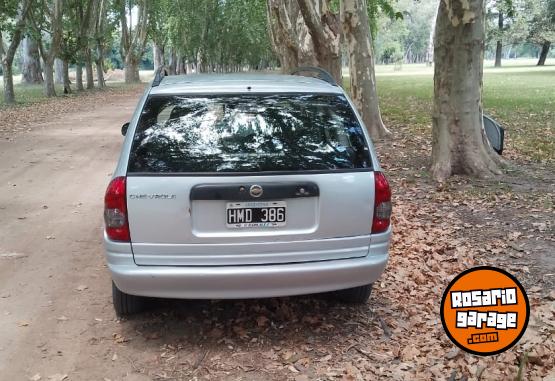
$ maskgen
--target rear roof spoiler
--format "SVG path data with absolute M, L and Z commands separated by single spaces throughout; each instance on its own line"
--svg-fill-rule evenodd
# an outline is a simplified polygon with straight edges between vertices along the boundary
M 156 71 L 152 82 L 151 87 L 157 87 L 161 82 L 164 77 L 169 75 L 169 72 L 166 66 L 161 65 Z
M 330 73 L 323 69 L 318 67 L 306 66 L 308 67 L 299 67 L 293 70 L 290 74 L 293 75 L 302 75 L 302 73 L 314 73 L 316 74 L 315 78 L 322 80 L 333 86 L 338 86 L 335 80 Z

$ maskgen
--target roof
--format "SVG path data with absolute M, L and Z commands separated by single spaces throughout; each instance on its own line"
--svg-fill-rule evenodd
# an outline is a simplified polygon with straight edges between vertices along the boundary
M 342 89 L 317 78 L 303 76 L 271 74 L 251 74 L 242 73 L 238 74 L 198 74 L 167 76 L 163 78 L 159 85 L 151 89 L 151 94 L 214 94 L 237 93 L 289 93 L 293 92 L 306 93 L 342 93 Z

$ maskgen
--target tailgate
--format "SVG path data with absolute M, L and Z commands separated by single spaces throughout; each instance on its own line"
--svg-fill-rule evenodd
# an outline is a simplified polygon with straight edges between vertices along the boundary
M 374 194 L 373 171 L 357 171 L 353 172 L 300 175 L 194 177 L 190 176 L 129 176 L 127 180 L 128 216 L 135 262 L 139 265 L 229 265 L 303 262 L 366 256 L 369 247 Z M 253 186 L 261 187 L 262 194 L 254 197 L 250 191 Z

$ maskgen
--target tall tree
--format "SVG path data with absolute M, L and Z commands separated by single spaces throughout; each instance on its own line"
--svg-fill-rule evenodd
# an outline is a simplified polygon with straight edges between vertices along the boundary
M 99 16 L 96 11 L 99 0 L 66 0 L 71 13 L 71 17 L 73 29 L 73 33 L 76 37 L 76 45 L 77 77 L 78 89 L 82 89 L 82 67 L 84 66 L 85 70 L 86 86 L 87 89 L 94 89 L 93 51 L 96 21 Z
M 502 63 L 503 49 L 504 45 L 510 40 L 510 30 L 509 30 L 515 15 L 515 8 L 513 0 L 486 0 L 487 18 L 492 21 L 486 24 L 486 35 L 488 42 L 492 42 L 495 43 L 495 67 L 501 67 Z
M 22 76 L 21 82 L 24 84 L 39 84 L 43 83 L 42 71 L 38 47 L 36 42 L 29 34 L 22 39 L 21 46 L 21 63 L 20 61 Z
M 555 41 L 555 0 L 532 0 L 527 3 L 527 7 L 531 16 L 529 23 L 529 33 L 528 40 L 539 45 L 540 47 L 540 52 L 537 66 L 544 66 L 553 41 Z
M 104 76 L 104 61 L 107 42 L 110 40 L 112 32 L 115 30 L 116 25 L 115 20 L 111 15 L 109 11 L 110 0 L 94 0 L 93 7 L 91 14 L 91 39 L 95 47 L 95 63 L 97 75 L 97 87 L 102 88 L 106 87 Z
M 156 70 L 161 66 L 165 65 L 165 50 L 169 37 L 169 32 L 168 28 L 170 24 L 168 21 L 169 11 L 172 7 L 172 4 L 169 4 L 167 0 L 162 0 L 153 3 L 149 9 L 148 26 L 148 31 L 149 37 L 152 42 L 154 70 Z
M 124 59 L 125 82 L 128 83 L 140 82 L 139 71 L 139 64 L 145 50 L 148 33 L 148 0 L 117 0 L 117 5 L 119 13 L 119 19 L 121 27 L 121 42 L 120 49 L 121 55 Z M 132 16 L 135 5 L 137 8 L 138 19 L 134 25 Z
M 367 9 L 366 0 L 341 0 L 341 21 L 345 40 L 349 57 L 350 89 L 351 95 L 371 136 L 376 139 L 381 138 L 389 134 L 383 123 L 381 116 L 376 88 L 373 51 Z
M 442 181 L 455 174 L 463 174 L 480 177 L 496 174 L 500 174 L 499 161 L 485 136 L 483 125 L 482 94 L 483 58 L 485 39 L 485 6 L 483 0 L 441 0 L 437 21 L 434 54 L 435 59 L 432 155 L 432 174 L 436 180 Z
M 60 50 L 63 34 L 63 26 L 62 22 L 63 10 L 63 0 L 52 0 L 45 1 L 38 6 L 29 14 L 39 47 L 39 51 L 43 61 L 44 80 L 44 94 L 48 97 L 56 96 L 53 67 L 55 59 Z
M 4 2 L 5 7 L 0 10 L 0 56 L 2 67 L 4 90 L 4 103 L 11 104 L 15 102 L 15 96 L 13 84 L 13 74 L 12 69 L 14 57 L 23 35 L 26 19 L 30 10 L 31 0 L 26 0 L 21 2 L 15 1 L 8 1 Z M 5 47 L 4 39 L 4 35 L 9 38 L 9 43 Z

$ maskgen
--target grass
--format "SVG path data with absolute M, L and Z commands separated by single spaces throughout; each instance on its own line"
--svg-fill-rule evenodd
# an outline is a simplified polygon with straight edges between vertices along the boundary
M 44 97 L 44 90 L 43 85 L 24 85 L 19 83 L 14 86 L 14 90 L 16 98 L 16 102 L 15 106 L 31 105 L 32 104 L 47 101 L 49 98 Z M 136 86 L 134 85 L 127 85 L 122 82 L 107 82 L 106 85 L 110 88 L 120 88 L 126 86 Z M 63 95 L 63 85 L 56 84 L 55 88 L 57 96 Z M 9 106 L 4 103 L 3 95 L 0 95 L 0 109 L 14 106 Z M 78 96 L 81 92 L 76 91 L 74 86 L 72 86 L 73 92 L 71 96 Z M 96 91 L 99 89 L 95 88 L 94 90 L 85 90 L 81 93 L 85 93 L 91 91 Z M 0 78 L 0 86 L 3 84 Z
M 15 84 L 14 89 L 17 104 L 26 104 L 35 103 L 45 99 L 42 85 L 27 85 Z M 63 93 L 63 85 L 55 85 L 57 95 Z M 4 98 L 0 96 L 0 108 L 5 107 Z
M 506 129 L 506 147 L 511 151 L 533 161 L 548 162 L 555 162 L 555 66 L 540 67 L 528 66 L 509 66 L 501 69 L 486 69 L 484 77 L 484 108 L 487 113 L 495 117 Z M 394 131 L 397 125 L 405 126 L 416 133 L 431 134 L 431 120 L 433 89 L 433 70 L 422 65 L 415 68 L 405 64 L 401 70 L 412 74 L 389 75 L 384 67 L 377 67 L 377 83 L 382 113 L 385 119 Z M 427 73 L 421 70 L 427 68 Z

